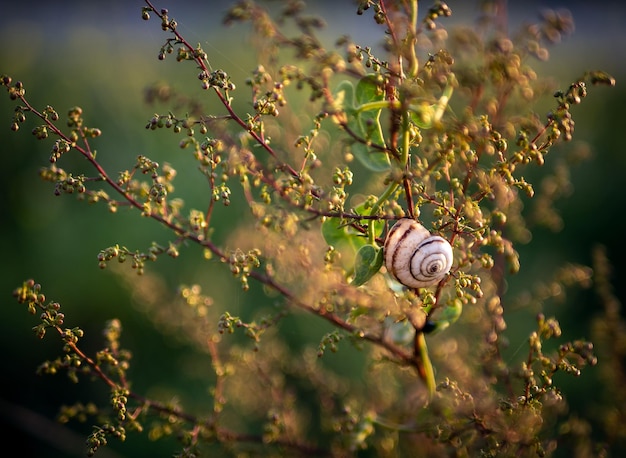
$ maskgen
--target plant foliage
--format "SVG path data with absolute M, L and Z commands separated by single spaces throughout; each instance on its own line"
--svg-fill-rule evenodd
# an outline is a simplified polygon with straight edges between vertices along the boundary
M 545 12 L 540 21 L 507 35 L 501 2 L 486 2 L 475 26 L 443 27 L 452 10 L 441 1 L 428 8 L 418 1 L 360 0 L 355 6 L 355 19 L 376 31 L 378 42 L 356 43 L 342 35 L 330 47 L 321 39 L 324 19 L 308 15 L 305 2 L 289 0 L 270 11 L 250 0 L 236 2 L 224 15 L 225 26 L 251 27 L 260 60 L 245 82 L 235 84 L 226 69 L 212 67 L 209 53 L 185 38 L 170 12 L 147 0 L 140 16 L 161 26 L 165 41 L 155 54 L 165 65 L 184 64 L 191 83 L 200 84 L 212 106 L 190 98 L 149 117 L 146 129 L 172 131 L 186 154 L 160 164 L 146 154 L 127 154 L 128 167 L 121 171 L 107 170 L 95 152 L 102 131 L 89 123 L 90 114 L 75 106 L 62 116 L 52 107 L 32 106 L 22 83 L 4 75 L 1 82 L 16 105 L 11 128 L 17 132 L 28 117 L 39 120 L 32 135 L 51 144 L 49 163 L 40 176 L 53 184 L 56 195 L 72 194 L 89 203 L 107 206 L 112 215 L 124 208 L 169 230 L 169 243 L 147 242 L 147 248 L 105 247 L 96 256 L 100 267 L 108 270 L 113 262 L 128 265 L 140 276 L 116 269 L 147 304 L 147 311 L 210 357 L 213 375 L 208 383 L 212 408 L 199 415 L 187 406 L 134 391 L 129 375 L 132 360 L 118 318 L 106 322 L 103 349 L 90 355 L 83 348 L 84 332 L 62 313 L 60 303 L 48 300 L 35 280 L 25 281 L 13 295 L 40 319 L 33 329 L 39 339 L 52 332 L 61 340 L 63 355 L 38 367 L 41 374 L 67 373 L 73 382 L 99 381 L 109 393 L 109 405 L 79 404 L 62 407 L 59 420 L 95 423 L 86 444 L 89 456 L 112 440 L 142 433 L 152 440 L 173 435 L 181 444 L 176 456 L 192 457 L 211 453 L 349 456 L 367 449 L 378 456 L 547 456 L 568 445 L 564 438 L 578 434 L 580 423 L 565 414 L 568 405 L 558 382 L 598 362 L 591 343 L 562 331 L 558 321 L 541 310 L 551 291 L 592 284 L 593 270 L 584 266 L 568 264 L 520 300 L 506 296 L 506 286 L 522 268 L 516 247 L 529 241 L 533 226 L 523 208 L 532 199 L 541 203 L 533 221 L 549 224 L 559 218 L 553 206 L 556 190 L 537 189 L 528 177 L 551 160 L 567 168 L 567 157 L 553 157 L 552 146 L 573 139 L 573 108 L 584 100 L 590 85 L 615 83 L 610 75 L 592 70 L 559 90 L 534 71 L 533 64 L 549 57 L 548 47 L 573 30 L 572 17 L 564 12 Z M 402 217 L 412 217 L 453 244 L 455 260 L 450 274 L 434 287 L 410 290 L 391 279 L 383 266 L 383 244 L 389 226 Z M 149 266 L 164 256 L 180 258 L 196 248 L 209 260 L 219 260 L 246 292 L 242 300 L 254 303 L 261 294 L 274 304 L 245 320 L 196 285 L 181 285 L 176 295 L 150 296 L 158 279 Z M 505 310 L 511 304 L 539 311 L 520 360 L 505 360 L 502 355 L 507 346 Z M 194 162 L 205 183 L 203 207 L 185 208 L 186 197 L 176 192 L 176 164 Z M 301 351 L 292 351 L 285 336 L 285 319 L 302 315 L 327 327 Z M 364 357 L 362 378 L 347 376 L 327 362 L 329 351 L 350 354 L 352 345 Z M 157 107 L 171 103 L 171 87 L 155 86 L 146 91 L 148 102 Z M 78 173 L 63 167 L 67 155 L 82 155 L 91 171 Z M 578 441 L 578 453 L 605 453 L 609 446 Z M 609 424 L 606 429 L 615 442 L 624 441 L 624 433 Z M 600 291 L 606 303 L 612 303 L 610 287 L 602 282 Z M 536 104 L 552 101 L 547 116 L 536 112 Z M 610 332 L 624 336 L 616 319 Z M 567 179 L 554 180 L 555 186 L 568 187 Z M 227 221 L 227 234 L 215 231 Z M 617 410 L 625 414 L 623 398 Z M 600 252 L 597 264 L 606 267 Z

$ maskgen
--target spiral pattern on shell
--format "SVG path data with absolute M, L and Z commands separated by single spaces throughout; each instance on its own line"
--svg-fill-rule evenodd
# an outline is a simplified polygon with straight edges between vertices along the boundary
M 448 241 L 442 237 L 434 235 L 413 219 L 402 218 L 390 230 L 384 243 L 384 255 L 387 271 L 398 281 L 407 287 L 414 288 L 426 287 L 437 283 L 443 279 L 452 267 L 453 257 L 452 247 Z

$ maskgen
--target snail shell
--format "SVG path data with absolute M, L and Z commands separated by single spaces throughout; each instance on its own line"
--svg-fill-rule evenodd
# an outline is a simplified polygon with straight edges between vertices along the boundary
M 436 284 L 444 278 L 452 267 L 453 257 L 452 247 L 448 241 L 442 237 L 433 235 L 419 223 L 412 219 L 402 218 L 390 230 L 384 243 L 384 255 L 387 271 L 400 283 L 411 288 L 419 288 Z

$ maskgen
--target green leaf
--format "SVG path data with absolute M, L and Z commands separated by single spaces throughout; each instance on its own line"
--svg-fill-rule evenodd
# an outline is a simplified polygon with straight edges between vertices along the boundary
M 334 110 L 345 113 L 347 127 L 356 135 L 372 144 L 385 146 L 383 131 L 380 122 L 380 116 L 382 109 L 377 103 L 371 108 L 367 108 L 370 103 L 384 101 L 385 95 L 378 81 L 378 75 L 367 75 L 359 80 L 355 89 L 352 83 L 346 80 L 339 83 L 335 92 L 334 99 L 335 103 Z M 368 144 L 355 141 L 351 147 L 352 154 L 369 170 L 377 172 L 388 171 L 390 167 L 390 160 L 387 153 L 372 149 Z M 335 122 L 340 122 L 338 117 L 334 117 Z
M 355 263 L 355 276 L 351 284 L 358 286 L 362 285 L 365 283 L 374 275 L 379 271 L 383 263 L 382 249 L 369 244 L 368 244 L 361 247 L 356 254 Z
M 322 234 L 327 244 L 338 248 L 348 246 L 353 248 L 355 253 L 364 245 L 368 242 L 363 233 L 355 229 L 345 221 L 339 218 L 328 218 L 321 224 Z M 380 236 L 384 229 L 386 223 L 382 220 L 377 220 L 370 222 L 374 227 L 374 232 L 375 236 Z M 368 215 L 369 213 L 365 207 L 365 203 L 361 203 L 353 209 L 355 213 L 361 215 Z
M 412 120 L 414 124 L 423 129 L 427 129 L 432 128 L 434 121 L 435 116 L 436 104 L 431 105 L 429 104 L 422 104 L 418 105 L 410 105 L 409 110 L 410 115 Z
M 352 113 L 354 110 L 354 86 L 349 80 L 345 80 L 339 83 L 335 91 L 334 98 L 334 105 L 333 109 L 336 111 L 344 111 L 347 113 Z
M 431 321 L 431 322 L 434 327 L 431 332 L 432 333 L 440 332 L 448 328 L 452 324 L 456 322 L 462 313 L 462 301 L 456 297 L 451 303 L 445 305 L 437 314 Z
M 339 218 L 327 218 L 322 224 L 322 234 L 327 244 L 342 249 L 340 248 L 351 247 L 355 252 L 366 243 L 366 239 L 364 235 L 349 225 Z
M 381 219 L 371 221 L 370 219 L 367 224 L 373 224 L 374 228 L 374 233 L 376 237 L 381 236 L 385 228 L 385 221 Z M 355 213 L 362 215 L 370 215 L 370 210 L 365 208 L 366 203 L 364 202 L 354 208 Z M 360 221 L 363 222 L 363 220 Z
M 340 218 L 328 218 L 322 224 L 321 228 L 322 234 L 327 244 L 332 246 L 342 254 L 341 261 L 343 268 L 350 272 L 354 272 L 355 276 L 353 284 L 359 285 L 364 283 L 380 269 L 383 261 L 382 250 L 373 245 L 368 244 L 368 238 L 363 232 L 356 229 Z M 371 220 L 367 223 L 372 225 L 375 237 L 380 236 L 384 230 L 385 224 L 383 220 Z M 354 210 L 356 214 L 366 214 L 365 203 L 358 205 Z M 372 259 L 371 248 L 378 252 L 373 254 L 376 259 Z M 354 264 L 349 263 L 355 258 Z
M 352 153 L 362 165 L 371 171 L 376 172 L 384 172 L 390 170 L 390 161 L 388 156 L 386 153 L 373 151 L 368 145 L 361 143 L 354 143 L 351 147 L 351 151 Z
M 356 87 L 355 93 L 356 107 L 370 102 L 384 100 L 385 94 L 382 85 L 381 76 L 376 74 L 369 74 L 360 79 Z
M 384 91 L 378 79 L 378 75 L 367 75 L 358 81 L 355 92 L 356 116 L 354 116 L 354 120 L 358 126 L 357 130 L 361 136 L 376 145 L 382 146 L 386 145 L 380 119 L 382 108 L 368 109 L 364 109 L 367 105 L 373 102 L 379 102 L 385 99 Z M 359 143 L 352 146 L 352 151 L 355 156 L 359 160 L 369 169 L 377 172 L 390 170 L 390 160 L 388 154 L 384 152 L 373 150 L 367 145 Z

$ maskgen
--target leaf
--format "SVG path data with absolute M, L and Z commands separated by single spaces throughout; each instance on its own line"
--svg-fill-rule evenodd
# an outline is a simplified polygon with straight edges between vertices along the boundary
M 355 97 L 356 107 L 370 102 L 384 100 L 385 95 L 382 86 L 381 88 L 382 82 L 379 75 L 375 74 L 370 74 L 361 78 L 357 84 L 355 92 Z
M 327 244 L 336 247 L 345 246 L 347 245 L 353 248 L 355 253 L 360 248 L 368 242 L 363 233 L 355 229 L 340 218 L 327 218 L 322 224 L 322 234 Z M 376 237 L 380 236 L 385 228 L 385 223 L 382 219 L 368 222 L 374 226 L 374 233 Z M 368 215 L 369 213 L 365 206 L 365 201 L 354 208 L 354 212 L 359 215 Z
M 368 145 L 361 143 L 354 143 L 351 147 L 351 151 L 352 153 L 362 165 L 371 171 L 376 172 L 384 172 L 390 170 L 390 161 L 388 155 L 382 152 L 374 152 Z
M 444 306 L 430 322 L 431 328 L 430 333 L 435 333 L 440 332 L 448 328 L 452 324 L 456 322 L 462 313 L 462 303 L 460 299 L 456 298 L 451 303 Z
M 417 126 L 422 129 L 428 129 L 432 128 L 434 121 L 435 116 L 436 104 L 431 105 L 427 104 L 422 104 L 418 105 L 410 105 L 409 110 L 410 115 L 413 122 Z
M 356 135 L 369 143 L 381 146 L 385 146 L 383 131 L 379 120 L 382 109 L 378 106 L 369 110 L 366 105 L 376 102 L 384 101 L 384 92 L 381 88 L 376 75 L 367 75 L 359 80 L 355 89 L 352 83 L 346 80 L 339 83 L 335 92 L 333 110 L 339 113 L 345 113 L 345 118 L 339 114 L 333 116 L 333 120 L 338 123 L 345 123 L 348 129 Z M 390 167 L 390 160 L 387 153 L 372 149 L 370 145 L 356 141 L 351 146 L 351 153 L 369 170 L 377 172 L 387 171 Z
M 445 306 L 442 311 L 439 320 L 446 321 L 451 324 L 455 323 L 462 314 L 462 301 L 456 297 L 451 304 Z
M 352 113 L 354 112 L 354 88 L 352 82 L 345 80 L 338 84 L 334 94 L 332 111 L 338 113 L 344 113 L 348 114 L 348 117 L 352 117 Z M 340 123 L 346 120 L 340 115 L 333 115 L 332 120 L 337 123 Z
M 378 75 L 368 75 L 360 79 L 356 87 L 355 94 L 356 114 L 354 118 L 358 126 L 358 131 L 361 136 L 373 144 L 385 147 L 385 142 L 382 127 L 380 123 L 381 108 L 371 109 L 364 109 L 370 102 L 384 101 L 385 95 L 378 80 Z M 367 168 L 373 171 L 387 171 L 390 167 L 390 160 L 388 154 L 385 152 L 373 150 L 370 146 L 362 143 L 353 144 L 352 152 Z
M 349 272 L 354 272 L 355 276 L 352 283 L 358 286 L 363 284 L 378 272 L 383 262 L 382 249 L 368 243 L 368 239 L 363 232 L 356 229 L 340 218 L 328 218 L 322 224 L 321 228 L 323 237 L 328 245 L 332 246 L 341 253 L 341 265 Z M 384 230 L 385 224 L 383 220 L 369 220 L 368 224 L 373 226 L 374 237 L 380 236 Z M 353 209 L 358 214 L 366 214 L 365 202 Z M 354 264 L 349 263 L 354 258 Z
M 384 220 L 380 219 L 374 220 L 367 220 L 368 224 L 372 224 L 374 228 L 374 236 L 379 237 L 383 232 L 385 228 L 385 224 Z M 354 212 L 360 215 L 370 215 L 369 210 L 365 208 L 366 202 L 363 202 L 354 208 Z M 363 222 L 363 220 L 360 221 Z
M 345 248 L 346 246 L 352 248 L 355 252 L 366 243 L 366 239 L 363 234 L 344 222 L 339 218 L 327 218 L 322 224 L 322 234 L 327 244 L 336 248 Z
M 361 247 L 356 254 L 355 263 L 355 276 L 352 282 L 353 285 L 358 286 L 362 285 L 365 283 L 374 275 L 379 271 L 383 263 L 382 249 L 369 244 L 368 244 Z

